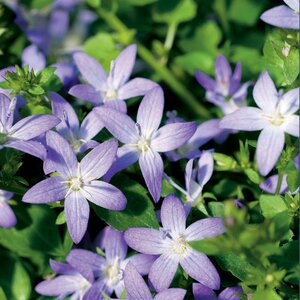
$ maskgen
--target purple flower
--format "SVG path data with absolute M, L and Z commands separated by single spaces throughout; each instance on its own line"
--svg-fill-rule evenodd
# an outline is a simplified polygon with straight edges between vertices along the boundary
M 124 278 L 127 295 L 126 296 L 126 300 L 164 300 L 168 299 L 177 300 L 183 300 L 187 290 L 177 288 L 166 289 L 158 293 L 153 297 L 148 287 L 140 274 L 137 270 L 132 263 L 128 263 L 125 270 Z
M 150 80 L 142 78 L 136 78 L 128 81 L 133 69 L 135 61 L 137 48 L 136 45 L 130 45 L 123 50 L 116 59 L 117 60 L 111 62 L 111 67 L 108 76 L 100 64 L 93 58 L 83 53 L 74 53 L 74 59 L 75 63 L 84 78 L 89 83 L 76 85 L 70 89 L 69 93 L 74 96 L 92 103 L 93 105 L 98 106 L 103 104 L 121 111 L 126 112 L 126 105 L 124 100 L 137 96 L 143 96 L 148 91 L 158 85 Z
M 299 96 L 299 88 L 293 89 L 283 95 L 276 90 L 274 83 L 267 72 L 263 72 L 260 76 L 254 87 L 253 96 L 255 101 L 259 108 L 253 107 L 249 107 L 241 108 L 234 112 L 224 117 L 220 124 L 221 127 L 229 129 L 252 131 L 262 130 L 258 139 L 256 152 L 258 167 L 261 174 L 266 175 L 270 172 L 276 163 L 283 149 L 285 139 L 284 134 L 285 132 L 293 136 L 299 137 L 299 116 L 293 114 L 298 110 Z
M 199 84 L 206 89 L 206 97 L 208 101 L 214 104 L 219 107 L 225 115 L 234 111 L 240 107 L 245 106 L 245 99 L 247 95 L 247 90 L 251 82 L 247 82 L 243 84 L 240 83 L 242 74 L 242 68 L 240 63 L 237 64 L 232 75 L 232 71 L 230 65 L 225 57 L 221 54 L 219 54 L 216 59 L 215 66 L 215 75 L 216 79 L 214 80 L 205 74 L 200 71 L 196 71 L 196 78 Z
M 237 295 L 240 294 L 244 294 L 242 288 L 238 286 L 234 287 L 229 287 L 225 289 L 217 296 L 216 295 L 214 291 L 210 288 L 201 284 L 197 283 L 193 283 L 193 291 L 194 299 L 197 300 L 241 300 L 241 298 Z
M 36 45 L 32 44 L 24 49 L 22 55 L 22 63 L 23 67 L 26 65 L 28 65 L 30 70 L 32 69 L 36 74 L 39 70 L 40 71 L 46 67 L 46 59 L 44 54 L 40 51 Z
M 90 152 L 78 163 L 75 153 L 66 140 L 57 133 L 49 131 L 46 135 L 48 150 L 47 159 L 51 160 L 54 170 L 58 172 L 60 176 L 54 176 L 46 179 L 38 183 L 26 192 L 22 200 L 28 203 L 45 203 L 57 201 L 65 199 L 65 208 L 66 220 L 69 231 L 72 238 L 75 243 L 79 243 L 86 231 L 89 218 L 89 206 L 86 199 L 99 206 L 113 210 L 123 210 L 126 205 L 126 198 L 120 190 L 110 184 L 102 181 L 96 180 L 104 175 L 110 167 L 115 157 L 117 149 L 117 142 L 114 140 L 110 140 L 103 143 L 96 147 Z
M 147 275 L 151 266 L 156 258 L 155 256 L 140 254 L 133 255 L 126 259 L 127 251 L 128 248 L 123 236 L 123 233 L 119 232 L 112 228 L 107 226 L 101 233 L 101 243 L 97 244 L 105 251 L 105 258 L 97 254 L 87 250 L 75 249 L 70 252 L 67 258 L 67 262 L 76 269 L 80 271 L 86 278 L 96 278 L 95 287 L 99 291 L 104 291 L 109 297 L 114 291 L 119 298 L 125 290 L 124 286 L 123 273 L 127 264 L 131 262 L 142 275 Z
M 284 2 L 289 6 L 283 5 L 277 6 L 273 8 L 268 10 L 262 14 L 260 18 L 265 22 L 272 25 L 283 28 L 300 30 L 299 29 L 299 1 L 297 0 L 284 0 Z
M 158 202 L 161 193 L 163 170 L 164 166 L 159 152 L 165 152 L 173 150 L 182 145 L 192 136 L 196 128 L 195 122 L 178 123 L 168 124 L 158 129 L 162 118 L 164 103 L 163 91 L 160 87 L 156 87 L 146 94 L 141 103 L 138 110 L 136 123 L 127 115 L 113 109 L 105 107 L 95 108 L 106 128 L 120 141 L 125 144 L 118 150 L 117 159 L 108 173 L 106 178 L 109 179 L 117 172 L 126 168 L 134 163 L 138 160 L 140 168 L 150 193 L 156 203 Z
M 89 280 L 83 276 L 78 271 L 68 264 L 50 260 L 50 266 L 54 272 L 60 274 L 60 275 L 54 278 L 46 280 L 38 284 L 35 288 L 36 292 L 42 295 L 49 296 L 58 296 L 57 300 L 58 299 L 63 299 L 70 295 L 72 300 L 79 300 L 83 299 L 88 300 L 96 300 L 97 298 L 88 297 L 88 293 L 91 288 L 93 282 L 93 278 Z
M 182 201 L 173 195 L 169 195 L 163 202 L 161 209 L 161 219 L 163 227 L 159 230 L 148 228 L 130 228 L 125 231 L 125 239 L 128 245 L 135 250 L 145 254 L 160 255 L 151 267 L 149 274 L 149 279 L 154 288 L 159 292 L 169 287 L 176 272 L 179 264 L 189 276 L 203 284 L 213 289 L 218 289 L 220 285 L 220 279 L 217 271 L 206 255 L 195 250 L 189 246 L 188 242 L 215 236 L 224 232 L 223 222 L 221 218 L 207 218 L 198 221 L 186 228 L 186 213 Z
M 13 148 L 32 155 L 38 157 L 42 159 L 45 157 L 45 150 L 44 146 L 40 143 L 35 141 L 30 141 L 34 138 L 49 130 L 58 124 L 60 121 L 57 117 L 50 115 L 35 115 L 27 117 L 19 121 L 13 125 L 14 117 L 14 113 L 16 105 L 16 97 L 11 100 L 4 94 L 0 94 L 0 150 L 5 147 Z
M 165 175 L 166 180 L 177 189 L 183 193 L 186 197 L 187 203 L 186 203 L 188 207 L 195 206 L 198 204 L 201 199 L 202 192 L 204 185 L 208 182 L 212 175 L 214 166 L 214 163 L 212 155 L 209 151 L 203 151 L 198 161 L 196 168 L 193 168 L 194 159 L 190 159 L 187 164 L 185 170 L 185 190 L 176 184 L 172 179 Z
M 13 193 L 2 190 L 0 190 L 0 226 L 6 228 L 10 228 L 15 226 L 17 222 L 16 217 L 13 211 L 7 202 L 7 201 L 13 197 Z

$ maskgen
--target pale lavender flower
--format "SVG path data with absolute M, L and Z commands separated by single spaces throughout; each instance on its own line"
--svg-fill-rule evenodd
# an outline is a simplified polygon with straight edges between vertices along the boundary
M 0 227 L 9 228 L 10 228 L 15 226 L 17 222 L 16 217 L 13 211 L 7 201 L 13 197 L 13 193 L 7 191 L 1 190 L 0 191 Z
M 108 183 L 97 180 L 105 174 L 111 165 L 115 157 L 117 149 L 117 142 L 114 140 L 107 141 L 97 146 L 90 152 L 78 163 L 75 153 L 66 140 L 57 133 L 50 131 L 46 135 L 47 147 L 48 152 L 47 159 L 51 160 L 52 165 L 59 175 L 48 178 L 38 183 L 26 192 L 22 200 L 24 202 L 37 204 L 38 203 L 46 203 L 53 202 L 65 199 L 65 208 L 66 220 L 69 231 L 72 238 L 75 243 L 79 243 L 86 231 L 89 218 L 89 207 L 87 199 L 93 203 L 104 208 L 114 210 L 123 210 L 126 205 L 126 198 L 120 190 Z
M 255 131 L 262 130 L 258 139 L 256 152 L 258 167 L 261 174 L 266 175 L 272 170 L 278 159 L 283 149 L 285 140 L 284 132 L 299 138 L 299 116 L 293 114 L 298 110 L 299 96 L 299 88 L 295 88 L 284 94 L 278 93 L 274 84 L 268 73 L 264 71 L 260 76 L 254 87 L 253 96 L 255 101 L 259 108 L 253 107 L 249 107 L 241 108 L 223 118 L 220 124 L 223 128 L 248 131 Z
M 14 113 L 16 105 L 16 97 L 11 100 L 4 94 L 0 94 L 0 150 L 5 147 L 13 148 L 32 155 L 40 158 L 44 159 L 46 151 L 43 145 L 41 143 L 31 140 L 34 138 L 49 130 L 58 124 L 60 121 L 57 117 L 50 115 L 35 115 L 27 117 L 19 121 L 13 125 L 14 117 Z
M 190 159 L 187 164 L 185 170 L 185 190 L 178 185 L 169 177 L 165 173 L 165 179 L 172 185 L 186 196 L 186 204 L 188 208 L 192 207 L 197 205 L 201 199 L 202 192 L 204 185 L 208 182 L 212 175 L 214 166 L 214 163 L 212 155 L 209 151 L 203 151 L 199 159 L 195 168 L 193 169 L 194 159 Z
M 192 278 L 213 289 L 219 289 L 220 283 L 220 279 L 217 271 L 211 262 L 205 254 L 197 251 L 188 244 L 189 242 L 215 236 L 224 232 L 223 221 L 221 218 L 208 218 L 197 221 L 186 228 L 186 213 L 182 201 L 173 195 L 169 195 L 162 203 L 161 212 L 161 221 L 163 227 L 159 230 L 148 228 L 130 228 L 125 231 L 125 240 L 130 247 L 139 252 L 152 255 L 160 255 L 151 267 L 149 274 L 149 279 L 154 288 L 159 292 L 169 287 L 180 264 L 186 273 Z
M 33 70 L 36 74 L 39 70 L 40 71 L 46 67 L 46 58 L 44 54 L 40 51 L 36 45 L 32 44 L 24 49 L 22 53 L 22 66 L 28 65 L 29 66 L 29 70 Z
M 162 187 L 163 166 L 163 162 L 159 152 L 165 152 L 173 150 L 182 145 L 192 136 L 196 128 L 196 124 L 192 122 L 168 124 L 158 129 L 162 118 L 164 103 L 163 91 L 160 87 L 156 87 L 146 94 L 141 103 L 138 110 L 136 124 L 130 117 L 123 113 L 113 109 L 105 107 L 95 108 L 106 128 L 120 141 L 125 144 L 118 149 L 117 158 L 105 178 L 109 179 L 117 172 L 124 169 L 138 161 L 141 170 L 147 186 L 155 202 L 159 201 Z
M 76 85 L 70 89 L 69 93 L 74 96 L 92 103 L 94 106 L 104 105 L 126 112 L 127 109 L 124 100 L 137 96 L 142 96 L 157 85 L 156 83 L 150 80 L 142 78 L 129 79 L 133 69 L 136 57 L 137 45 L 130 45 L 123 50 L 115 60 L 111 62 L 111 66 L 109 74 L 107 75 L 103 68 L 95 59 L 84 53 L 74 53 L 74 59 L 75 63 L 83 77 L 88 83 Z
M 102 299 L 100 296 L 96 298 L 90 297 L 89 294 L 92 288 L 92 285 L 94 281 L 94 278 L 86 278 L 77 270 L 70 265 L 65 263 L 58 262 L 54 260 L 50 260 L 50 265 L 53 271 L 60 275 L 50 279 L 48 279 L 40 283 L 35 287 L 35 291 L 41 295 L 50 296 L 57 296 L 57 299 L 63 299 L 71 295 L 71 300 L 83 300 L 81 299 L 89 300 L 93 300 Z M 87 270 L 88 266 L 85 267 Z
M 7 72 L 14 72 L 16 71 L 15 67 L 11 66 L 0 70 L 0 83 L 5 81 L 5 76 Z M 3 94 L 6 95 L 9 99 L 10 95 L 10 90 L 8 89 L 4 89 L 0 87 L 0 94 Z
M 126 259 L 128 247 L 123 237 L 123 233 L 119 232 L 112 228 L 107 226 L 101 233 L 100 241 L 96 245 L 105 252 L 105 258 L 97 254 L 87 250 L 77 249 L 72 250 L 67 257 L 67 261 L 68 263 L 87 277 L 96 278 L 95 286 L 97 286 L 99 291 L 104 291 L 109 296 L 114 292 L 120 298 L 125 289 L 123 275 L 126 266 L 130 261 L 142 275 L 147 275 L 151 266 L 156 258 L 155 256 L 142 254 L 135 254 Z M 90 273 L 86 273 L 87 270 Z
M 194 283 L 193 286 L 193 291 L 194 299 L 197 300 L 241 300 L 241 298 L 237 295 L 240 294 L 244 295 L 242 288 L 238 286 L 234 287 L 229 287 L 225 289 L 217 296 L 214 291 L 210 288 L 204 285 L 198 283 Z
M 177 300 L 183 300 L 186 293 L 186 290 L 179 288 L 174 288 L 166 289 L 158 293 L 153 297 L 147 285 L 138 271 L 132 263 L 128 263 L 125 270 L 124 277 L 125 284 L 126 290 L 126 300 L 164 300 L 168 299 Z
M 299 24 L 300 20 L 299 15 L 299 0 L 283 0 L 287 5 L 288 6 L 284 5 L 277 6 L 268 10 L 262 14 L 260 18 L 265 22 L 272 25 L 283 28 L 291 29 L 295 29 L 299 30 Z

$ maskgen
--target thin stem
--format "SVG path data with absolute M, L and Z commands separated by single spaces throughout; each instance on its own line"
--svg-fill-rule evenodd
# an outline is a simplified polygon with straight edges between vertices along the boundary
M 283 173 L 280 171 L 278 174 L 278 180 L 275 193 L 276 195 L 280 194 L 280 190 L 282 183 L 283 177 Z
M 173 45 L 175 36 L 177 29 L 177 24 L 175 23 L 173 23 L 169 25 L 167 34 L 166 39 L 164 45 L 165 49 L 169 51 L 170 51 Z

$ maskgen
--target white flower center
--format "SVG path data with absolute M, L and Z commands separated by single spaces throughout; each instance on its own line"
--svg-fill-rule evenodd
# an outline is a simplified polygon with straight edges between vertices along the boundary
M 78 191 L 82 188 L 83 184 L 83 180 L 79 177 L 73 177 L 69 179 L 70 180 L 66 182 L 69 188 L 69 190 L 74 191 Z
M 117 99 L 118 95 L 117 91 L 113 89 L 110 89 L 106 91 L 104 102 L 106 101 L 115 100 Z
M 104 274 L 107 281 L 108 286 L 114 286 L 118 284 L 122 277 L 122 271 L 120 267 L 120 259 L 121 258 L 117 257 L 112 264 L 108 264 L 104 270 Z
M 277 114 L 273 115 L 264 114 L 263 117 L 269 121 L 272 125 L 278 126 L 282 125 L 285 121 L 285 116 L 280 114 L 281 113 L 275 113 Z
M 172 248 L 175 253 L 181 255 L 185 254 L 187 251 L 187 242 L 186 242 L 184 237 L 183 236 L 179 236 L 179 237 L 173 240 L 173 243 Z
M 142 137 L 138 140 L 137 145 L 137 147 L 140 152 L 145 152 L 149 150 L 150 150 L 150 141 Z

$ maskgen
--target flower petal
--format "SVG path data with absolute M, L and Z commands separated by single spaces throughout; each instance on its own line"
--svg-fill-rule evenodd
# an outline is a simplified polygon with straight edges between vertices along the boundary
M 46 157 L 46 150 L 42 143 L 35 141 L 11 140 L 12 141 L 8 141 L 5 145 L 7 147 L 16 149 L 34 156 L 39 158 L 43 161 Z
M 120 99 L 116 100 L 105 101 L 104 106 L 121 112 L 125 114 L 127 114 L 127 107 L 125 101 L 124 101 Z
M 206 286 L 199 283 L 193 283 L 193 292 L 194 300 L 218 300 L 218 299 L 214 291 L 210 288 L 206 287 Z
M 103 122 L 101 121 L 99 117 L 93 109 L 84 119 L 82 122 L 79 132 L 79 138 L 84 140 L 87 141 L 91 140 L 94 137 L 101 131 L 104 126 Z
M 161 122 L 163 112 L 164 104 L 164 99 L 163 90 L 158 86 L 148 92 L 144 97 L 139 106 L 137 116 L 137 122 L 141 127 L 142 132 L 145 138 L 150 138 L 153 133 L 157 130 Z
M 196 78 L 199 84 L 207 90 L 213 91 L 214 90 L 216 86 L 216 82 L 211 78 L 209 76 L 202 72 L 197 70 L 195 74 L 196 76 Z
M 253 92 L 253 96 L 256 103 L 264 112 L 271 114 L 275 113 L 276 108 L 279 97 L 277 90 L 273 81 L 269 75 L 268 71 L 264 71 L 259 77 L 257 81 L 254 86 Z
M 115 60 L 111 75 L 113 79 L 113 85 L 117 88 L 121 87 L 125 82 L 127 82 L 132 72 L 135 62 L 137 49 L 136 45 L 132 44 L 134 45 L 130 45 L 123 50 L 118 56 Z
M 102 181 L 95 180 L 88 183 L 90 184 L 85 184 L 82 190 L 83 195 L 90 201 L 95 204 L 101 207 L 112 210 L 117 210 L 117 211 L 125 209 L 127 202 L 126 198 L 122 192 L 117 188 L 110 184 Z
M 6 201 L 1 201 L 0 199 L 0 227 L 9 228 L 13 227 L 16 225 L 17 221 L 16 217 L 12 209 Z
M 139 165 L 146 183 L 148 189 L 154 201 L 154 202 L 158 202 L 160 198 L 162 186 L 163 171 L 164 167 L 162 159 L 158 153 L 153 151 L 148 150 L 141 155 L 140 154 L 139 161 Z
M 183 123 L 178 123 L 168 124 L 160 128 L 155 134 L 151 143 L 151 147 L 158 152 L 164 152 L 173 150 L 181 146 L 191 138 L 196 131 L 197 125 L 195 122 L 185 122 Z
M 118 98 L 124 100 L 134 97 L 139 96 L 143 96 L 149 91 L 153 88 L 158 86 L 156 83 L 150 80 L 142 78 L 135 78 L 129 81 L 120 88 L 118 92 Z
M 125 269 L 124 276 L 124 280 L 127 293 L 127 298 L 129 295 L 129 299 L 134 300 L 151 300 L 153 299 L 150 291 L 147 285 L 144 281 L 142 277 L 131 263 L 128 263 Z
M 230 86 L 229 90 L 229 94 L 232 95 L 238 88 L 240 84 L 242 73 L 242 67 L 240 62 L 238 62 L 235 67 L 233 74 L 231 78 Z
M 268 174 L 272 170 L 276 163 L 283 149 L 285 140 L 284 133 L 279 126 L 267 126 L 260 134 L 257 143 L 257 147 L 256 152 L 258 167 L 260 173 L 264 176 Z
M 47 131 L 54 127 L 60 123 L 60 119 L 55 116 L 51 115 L 34 115 L 25 118 L 19 121 L 9 130 L 9 134 L 13 137 L 18 139 L 27 140 L 34 138 Z
M 214 162 L 213 157 L 210 151 L 203 151 L 200 158 L 199 157 L 198 164 L 197 179 L 199 184 L 203 187 L 209 180 L 211 177 L 213 173 L 214 166 Z
M 127 261 L 133 264 L 137 270 L 141 275 L 146 275 L 148 274 L 153 263 L 157 258 L 158 257 L 153 255 L 139 254 L 135 254 L 131 256 L 125 261 Z
M 193 249 L 189 247 L 188 252 L 182 259 L 180 263 L 185 272 L 191 277 L 206 286 L 213 289 L 219 289 L 220 285 L 220 278 L 216 269 L 209 259 L 206 255 Z
M 42 203 L 46 203 L 58 201 L 64 199 L 65 196 L 67 192 L 67 188 L 66 185 L 61 183 L 64 180 L 60 177 L 59 176 L 55 177 L 51 177 L 44 180 L 38 183 L 28 190 L 24 195 L 22 199 L 23 202 L 30 203 L 36 203 L 34 204 Z
M 269 122 L 261 116 L 263 112 L 262 111 L 261 109 L 253 107 L 243 107 L 245 108 L 240 108 L 233 112 L 225 116 L 220 122 L 220 127 L 223 128 L 240 130 L 249 131 L 255 131 L 263 129 L 263 128 L 269 124 Z
M 94 87 L 88 84 L 77 84 L 70 89 L 68 93 L 73 96 L 80 99 L 84 100 L 91 103 L 96 106 L 100 105 L 104 102 L 102 102 L 102 97 L 101 93 L 97 91 Z
M 130 247 L 135 250 L 142 253 L 147 254 L 154 255 L 158 255 L 162 254 L 168 245 L 167 240 L 163 240 L 163 233 L 157 230 L 149 228 L 130 228 L 125 231 L 124 236 L 125 240 Z
M 171 194 L 171 195 L 167 196 L 164 200 L 161 207 L 161 219 L 164 230 L 169 230 L 178 234 L 183 234 L 184 230 L 185 230 L 186 220 L 186 215 L 183 203 L 182 202 L 179 198 Z
M 225 229 L 223 223 L 223 219 L 221 218 L 204 218 L 206 219 L 199 220 L 190 225 L 185 231 L 184 234 L 185 236 L 187 241 L 201 240 L 207 238 L 211 238 L 223 233 L 224 233 Z
M 45 68 L 46 64 L 46 59 L 44 55 L 38 48 L 36 45 L 32 44 L 24 49 L 22 53 L 22 65 L 24 66 L 28 65 L 29 66 L 29 70 L 34 70 L 34 72 L 37 72 Z
M 80 163 L 80 171 L 82 177 L 84 181 L 90 181 L 102 177 L 108 170 L 111 166 L 116 156 L 118 145 L 117 141 L 115 139 L 111 139 L 104 142 L 97 146 L 82 159 Z
M 179 288 L 172 288 L 163 291 L 157 294 L 154 298 L 154 300 L 163 300 L 167 299 L 178 300 L 183 300 L 185 296 L 186 292 L 186 290 Z
M 173 255 L 169 255 L 163 254 L 161 256 L 156 259 L 151 268 L 148 276 L 149 280 L 157 292 L 161 292 L 169 287 L 174 277 L 178 267 L 178 261 Z
M 282 115 L 292 114 L 296 112 L 299 108 L 299 98 L 300 88 L 296 88 L 289 91 L 283 95 L 279 102 L 279 110 Z
M 138 135 L 137 130 L 135 124 L 130 117 L 125 114 L 110 108 L 104 107 L 95 108 L 95 111 L 99 116 L 104 125 L 113 136 L 123 143 L 128 144 L 136 143 L 138 139 Z
M 295 115 L 291 115 L 287 117 L 284 123 L 281 127 L 284 131 L 293 136 L 298 137 L 299 137 L 299 116 Z
M 220 54 L 219 54 L 216 59 L 215 66 L 215 76 L 217 81 L 219 85 L 225 86 L 229 91 L 229 87 L 231 80 L 232 72 L 231 67 L 228 61 L 224 55 Z
M 98 88 L 102 86 L 105 82 L 107 78 L 107 74 L 97 60 L 88 55 L 84 53 L 75 53 L 73 56 L 74 61 L 77 67 L 84 78 L 85 80 L 96 88 Z
M 236 294 L 240 294 L 244 295 L 244 293 L 241 287 L 237 286 L 238 287 L 230 287 L 225 289 L 219 294 L 218 299 L 219 300 L 241 300 L 241 298 Z
M 297 12 L 299 12 L 299 5 L 300 5 L 298 0 L 283 0 L 290 8 Z
M 69 232 L 72 239 L 77 245 L 81 240 L 86 232 L 89 218 L 89 206 L 87 201 L 84 197 L 80 192 L 71 192 L 65 200 L 65 209 L 66 221 Z
M 275 194 L 279 176 L 277 175 L 273 175 L 269 177 L 258 186 L 264 191 L 271 194 Z M 284 174 L 283 177 L 279 193 L 281 194 L 285 193 L 289 191 L 286 179 L 287 178 L 287 174 Z
M 49 262 L 50 266 L 54 272 L 60 274 L 65 275 L 72 274 L 76 273 L 76 270 L 72 267 L 69 264 L 56 261 L 52 259 L 50 259 Z

